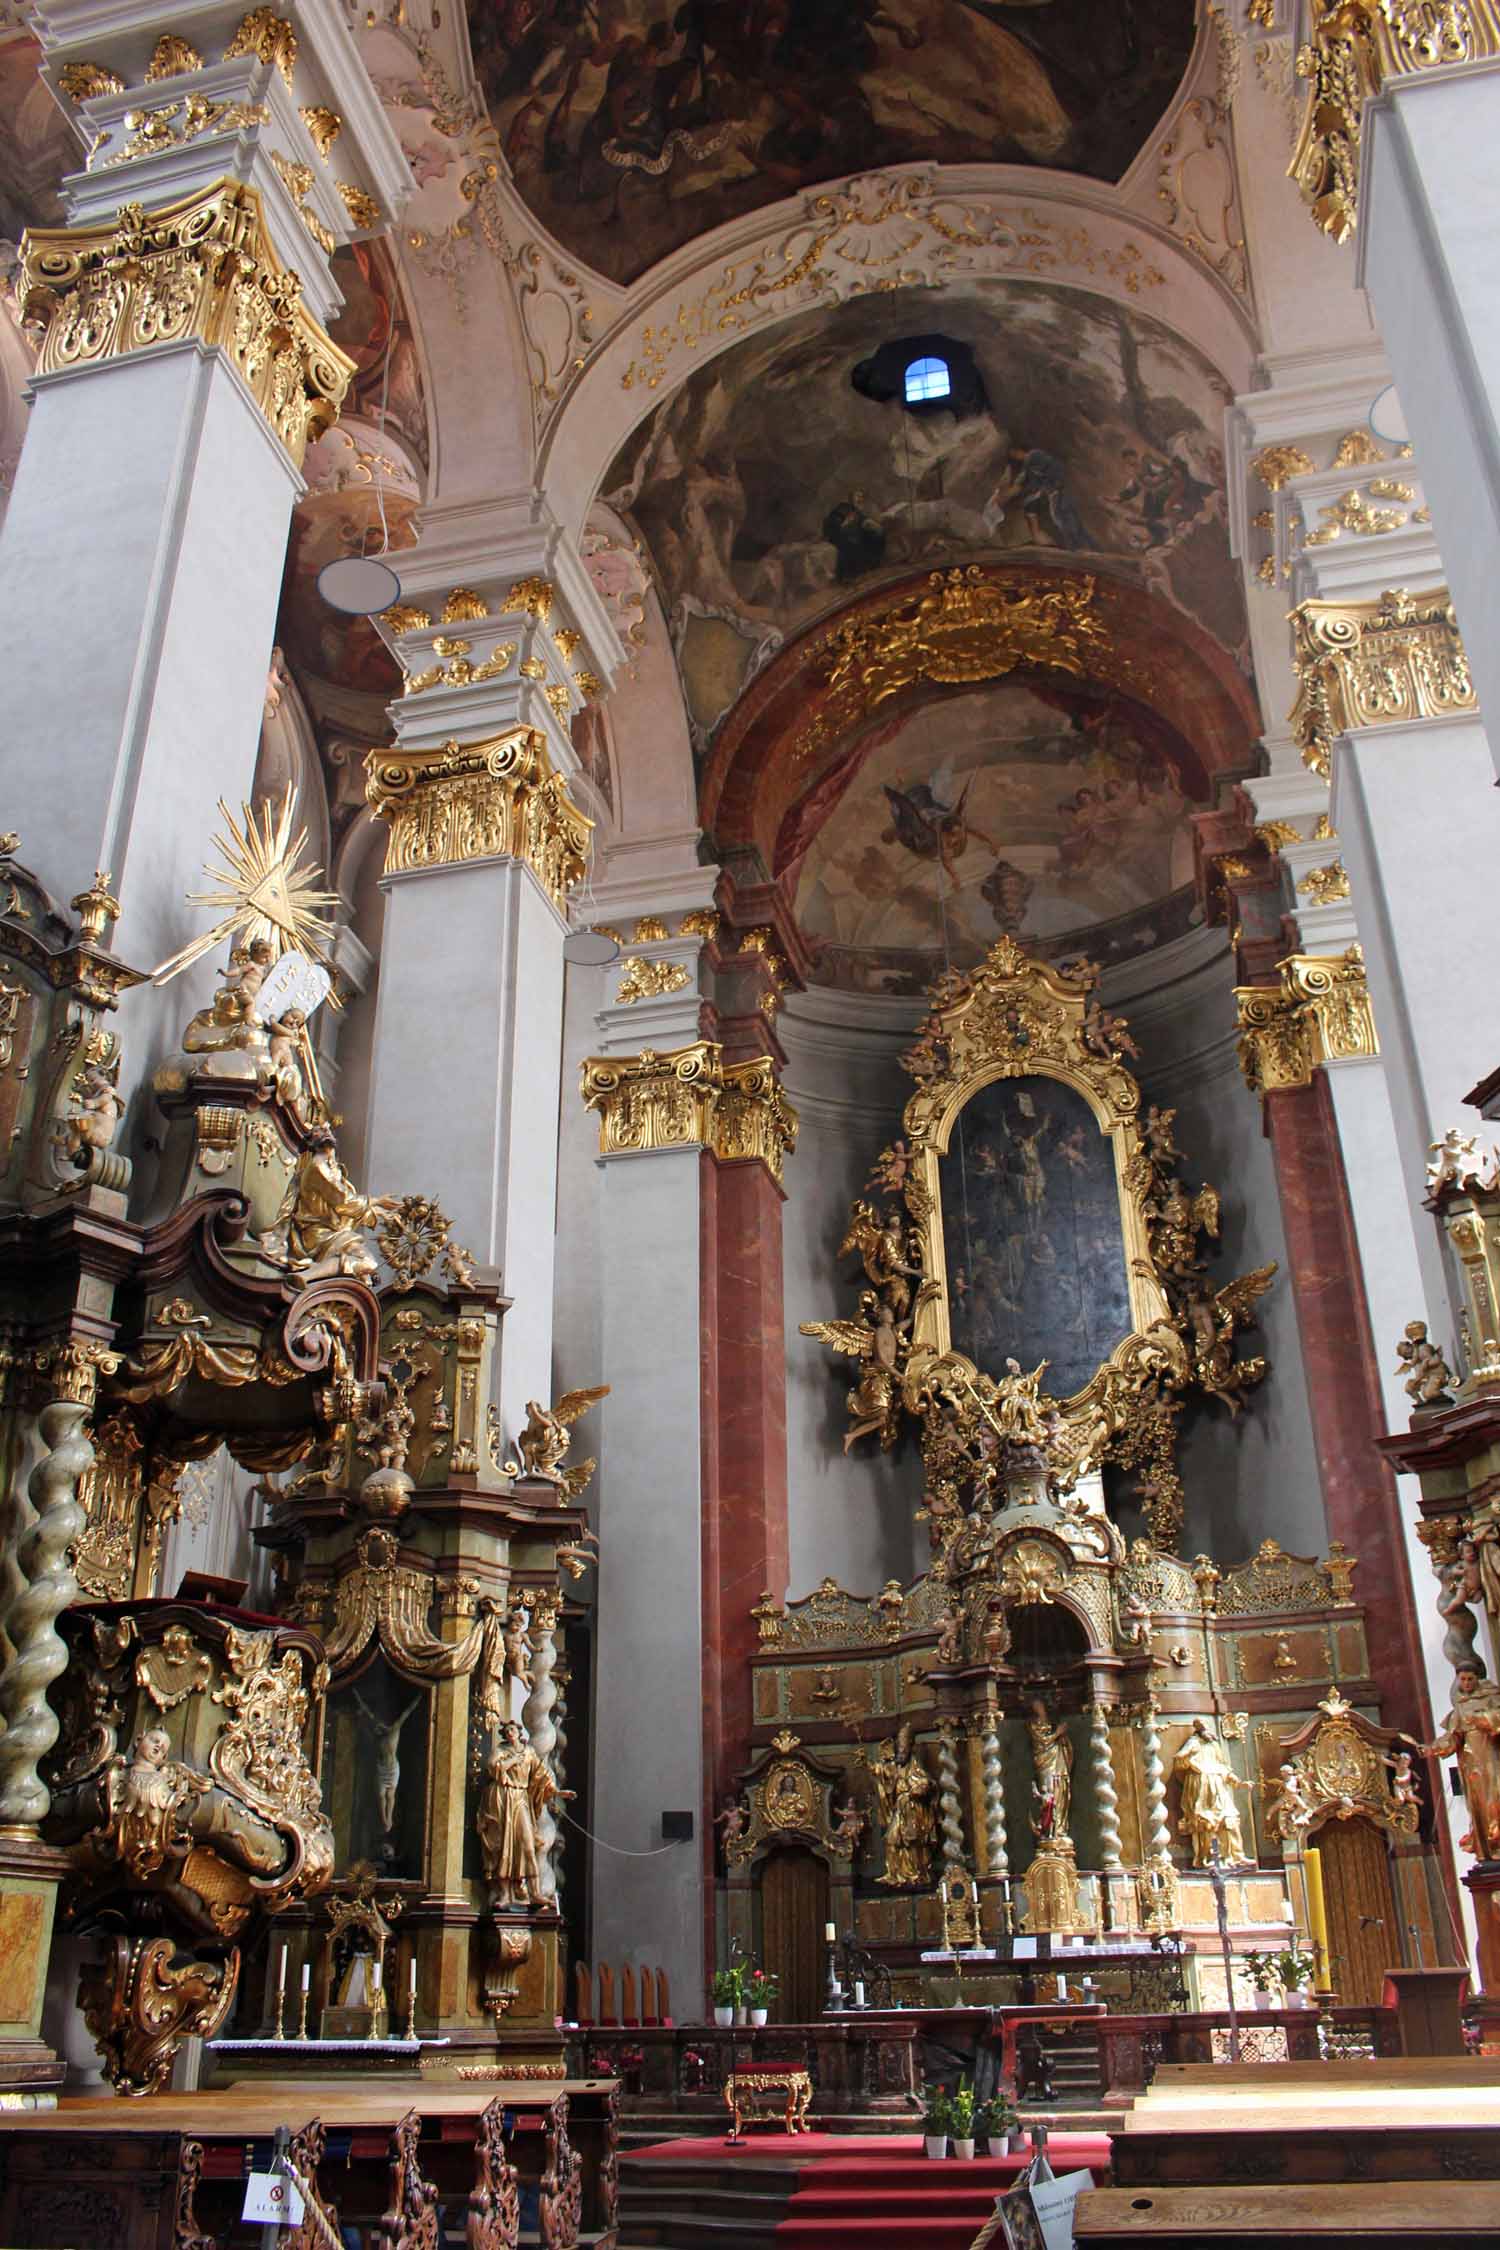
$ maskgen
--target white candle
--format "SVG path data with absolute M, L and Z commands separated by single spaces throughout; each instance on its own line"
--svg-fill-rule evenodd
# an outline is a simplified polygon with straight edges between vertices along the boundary
M 825 1942 L 830 1945 L 836 1943 L 836 1925 L 828 1921 L 825 1925 Z
M 1290 1899 L 1282 1899 L 1282 1918 L 1288 1926 L 1293 1925 L 1295 1920 L 1293 1907 Z
M 856 1980 L 854 1984 L 854 2002 L 856 2007 L 862 2008 L 865 2004 L 865 1987 L 862 1980 Z
M 409 1963 L 409 1992 L 413 2003 L 415 1999 L 417 1980 L 417 1966 L 414 1954 Z
M 301 1971 L 301 1991 L 306 1994 L 310 1988 L 310 1964 L 303 1964 Z
M 1067 1987 L 1065 1975 L 1059 1974 L 1056 1979 L 1057 1991 L 1057 1999 L 1061 2002 L 1067 2001 Z
M 378 1958 L 374 1963 L 372 1981 L 374 1991 L 378 1993 L 382 1990 L 383 1974 L 383 1964 Z
M 278 1992 L 284 1995 L 286 1984 L 288 1949 L 284 1943 L 280 1950 L 278 1978 Z

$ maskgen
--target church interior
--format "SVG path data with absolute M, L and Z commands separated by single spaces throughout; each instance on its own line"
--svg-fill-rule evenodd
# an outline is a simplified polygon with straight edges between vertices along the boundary
M 1500 841 L 1500 645 L 1482 624 L 1500 569 L 1500 10 L 1470 0 L 367 0 L 0 0 L 0 604 L 12 623 L 0 886 L 0 2241 L 14 2249 L 796 2249 L 1500 2239 L 1500 1020 L 1486 971 Z

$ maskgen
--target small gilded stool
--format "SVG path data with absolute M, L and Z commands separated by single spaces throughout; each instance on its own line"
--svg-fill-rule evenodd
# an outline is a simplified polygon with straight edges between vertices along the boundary
M 811 2074 L 804 2067 L 767 2065 L 757 2068 L 730 2072 L 725 2084 L 725 2099 L 732 2122 L 727 2138 L 731 2144 L 740 2140 L 746 2123 L 779 2123 L 789 2135 L 810 2130 L 806 2121 L 812 2098 Z

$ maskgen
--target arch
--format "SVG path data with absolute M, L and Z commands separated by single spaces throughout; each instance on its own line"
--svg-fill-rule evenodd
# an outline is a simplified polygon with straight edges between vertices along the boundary
M 827 309 L 868 292 L 899 271 L 903 287 L 939 289 L 949 282 L 1040 279 L 1154 318 L 1209 359 L 1232 394 L 1249 387 L 1259 340 L 1249 314 L 1220 276 L 1191 255 L 1152 218 L 1129 206 L 1125 193 L 1062 175 L 1003 165 L 912 166 L 871 173 L 802 194 L 702 236 L 617 296 L 618 317 L 598 342 L 577 330 L 572 372 L 550 406 L 538 449 L 536 479 L 565 528 L 577 535 L 610 461 L 632 431 L 693 373 L 734 345 L 811 309 Z
M 753 849 L 773 878 L 782 875 L 815 829 L 792 814 L 827 816 L 859 769 L 873 721 L 1003 676 L 1094 683 L 1127 697 L 1184 756 L 1197 758 L 1208 782 L 1249 770 L 1260 728 L 1254 692 L 1232 659 L 1206 631 L 1151 591 L 1092 566 L 1086 573 L 1049 563 L 979 563 L 951 573 L 907 574 L 820 620 L 781 650 L 751 683 L 720 730 L 703 771 L 699 814 L 722 854 Z M 888 651 L 899 637 L 900 657 L 891 662 Z

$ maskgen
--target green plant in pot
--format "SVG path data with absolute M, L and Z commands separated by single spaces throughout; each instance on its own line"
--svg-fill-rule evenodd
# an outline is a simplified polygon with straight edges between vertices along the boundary
M 1020 2133 L 1021 2122 L 1018 2110 L 1003 2092 L 998 2092 L 976 2108 L 974 2123 L 976 2136 L 987 2144 L 988 2153 L 992 2156 L 1004 2155 L 1011 2137 Z
M 929 2158 L 941 2157 L 946 2154 L 949 2136 L 953 2128 L 954 2108 L 952 2097 L 946 2087 L 939 2085 L 928 2092 L 924 2114 L 923 2129 L 926 2153 Z
M 975 2152 L 975 2131 L 976 2107 L 973 2092 L 965 2079 L 961 2079 L 952 2101 L 952 2124 L 951 2131 L 954 2155 L 960 2158 L 972 2159 Z
M 746 1979 L 744 1995 L 748 2007 L 752 2025 L 764 2025 L 767 2020 L 769 2009 L 779 1993 L 779 1978 L 758 1966 L 750 1970 Z
M 1309 2004 L 1309 1989 L 1313 1984 L 1316 1972 L 1316 1959 L 1312 1950 L 1303 1950 L 1294 1939 L 1274 1959 L 1280 1982 L 1284 1988 L 1289 2004 L 1303 2007 Z
M 1281 1985 L 1280 1955 L 1250 1951 L 1243 1956 L 1243 1966 L 1252 1984 L 1256 2008 L 1265 2009 L 1273 2006 Z
M 720 2027 L 727 2027 L 733 2022 L 736 2010 L 743 2004 L 744 1970 L 737 1964 L 729 1968 L 716 1972 L 712 1981 L 712 1993 L 715 2021 Z

